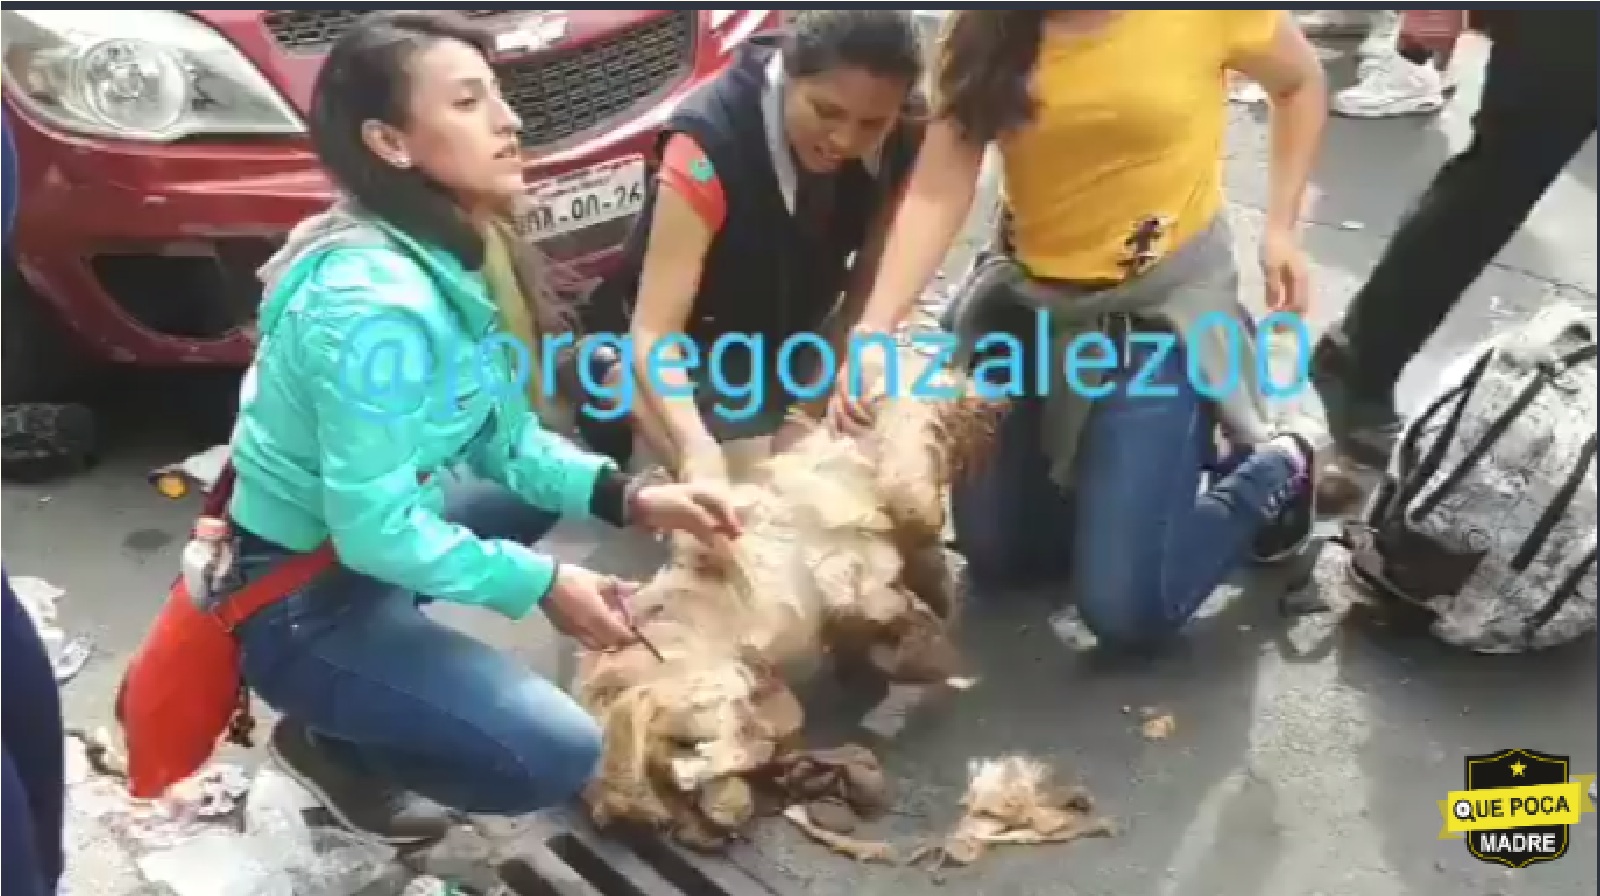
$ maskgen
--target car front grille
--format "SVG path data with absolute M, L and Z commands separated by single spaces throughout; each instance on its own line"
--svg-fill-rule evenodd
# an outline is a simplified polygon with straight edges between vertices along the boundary
M 577 48 L 537 54 L 498 65 L 505 99 L 523 120 L 522 144 L 529 149 L 549 147 L 610 124 L 643 102 L 674 87 L 693 70 L 698 10 L 684 9 L 633 26 Z M 304 9 L 268 11 L 263 21 L 281 48 L 292 53 L 321 52 L 348 30 L 368 11 Z M 507 10 L 463 10 L 468 17 L 483 19 L 503 14 Z
M 304 8 L 292 10 L 270 10 L 263 17 L 264 23 L 280 47 L 289 52 L 313 52 L 325 50 L 364 16 L 373 12 L 371 8 L 364 10 L 344 10 Z M 507 13 L 503 10 L 459 10 L 459 14 L 475 20 Z
M 523 120 L 522 145 L 530 148 L 549 147 L 608 124 L 650 98 L 678 84 L 693 68 L 698 10 L 686 9 L 646 22 L 578 48 L 547 55 L 538 55 L 500 66 L 502 88 L 507 101 Z

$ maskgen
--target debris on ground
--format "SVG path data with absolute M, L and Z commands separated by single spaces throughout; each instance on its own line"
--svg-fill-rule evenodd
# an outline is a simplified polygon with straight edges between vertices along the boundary
M 158 800 L 135 800 L 127 790 L 126 763 L 108 731 L 71 731 L 65 740 L 68 826 L 94 842 L 123 844 L 146 883 L 165 886 L 175 896 L 347 896 L 380 881 L 395 881 L 385 892 L 398 892 L 413 875 L 397 863 L 395 850 L 314 824 L 321 812 L 315 799 L 277 770 L 268 767 L 253 777 L 238 765 L 214 763 Z
M 242 831 L 216 827 L 171 848 L 146 855 L 140 859 L 140 868 L 151 883 L 164 884 L 179 896 L 349 896 L 396 873 L 396 850 L 335 829 L 315 827 L 308 823 L 308 814 L 318 811 L 318 803 L 304 789 L 270 766 L 257 775 L 244 802 Z
M 126 763 L 110 734 L 103 729 L 90 733 L 78 730 L 68 731 L 65 743 L 69 808 L 79 816 L 95 820 L 99 825 L 142 849 L 166 850 L 234 822 L 252 785 L 244 769 L 226 763 L 215 763 L 159 800 L 136 800 L 128 793 Z
M 236 813 L 251 790 L 251 780 L 241 767 L 219 763 L 205 769 L 197 776 L 179 785 L 168 797 L 169 802 L 182 806 L 184 810 L 201 819 L 221 819 Z
M 1095 818 L 1093 798 L 1084 789 L 1061 789 L 1054 784 L 1052 771 L 1046 764 L 1023 756 L 974 762 L 968 791 L 962 803 L 966 813 L 942 844 L 921 849 L 910 858 L 911 865 L 932 861 L 935 872 L 949 866 L 967 867 L 977 863 L 995 846 L 1030 846 L 1067 844 L 1081 839 L 1117 836 L 1119 829 L 1111 820 Z
M 1171 714 L 1155 708 L 1145 708 L 1141 713 L 1141 734 L 1147 740 L 1153 742 L 1161 742 L 1170 739 L 1176 732 L 1176 720 Z
M 59 657 L 55 661 L 53 671 L 56 683 L 61 686 L 69 683 L 83 671 L 94 652 L 93 642 L 84 637 L 76 637 L 66 642 L 61 648 Z
M 1076 653 L 1089 653 L 1098 647 L 1098 640 L 1083 620 L 1075 606 L 1068 606 L 1052 614 L 1048 621 L 1051 630 L 1061 644 Z
M 883 767 L 871 751 L 855 745 L 835 749 L 797 753 L 781 758 L 776 765 L 775 784 L 787 802 L 803 805 L 830 804 L 835 810 L 831 815 L 837 820 L 845 812 L 870 821 L 883 817 L 891 807 L 889 784 Z M 838 821 L 835 826 L 844 826 L 846 822 Z
M 24 576 L 19 576 L 11 579 L 12 588 L 34 625 L 47 652 L 57 684 L 64 684 L 75 678 L 84 669 L 94 650 L 93 642 L 86 638 L 69 638 L 59 625 L 59 601 L 66 595 L 63 590 L 42 579 Z
M 110 732 L 101 727 L 91 734 L 79 729 L 68 729 L 65 734 L 68 743 L 66 753 L 70 767 L 75 759 L 82 760 L 76 764 L 83 770 L 79 778 L 68 776 L 68 784 L 86 780 L 89 775 L 96 775 L 122 782 L 128 781 L 127 762 L 118 750 Z
M 883 842 L 858 839 L 851 836 L 832 832 L 817 823 L 806 806 L 796 805 L 784 811 L 784 817 L 818 844 L 840 855 L 862 864 L 898 864 L 893 846 Z

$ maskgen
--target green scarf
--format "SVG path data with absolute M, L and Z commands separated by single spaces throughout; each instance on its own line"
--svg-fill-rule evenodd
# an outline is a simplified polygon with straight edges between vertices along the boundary
M 509 225 L 498 224 L 489 226 L 484 233 L 486 251 L 483 272 L 484 280 L 490 296 L 498 308 L 504 330 L 527 348 L 532 366 L 528 381 L 529 402 L 534 412 L 544 419 L 548 419 L 549 397 L 543 380 L 542 339 L 538 318 L 528 298 L 539 294 L 526 277 L 513 249 L 518 238 Z

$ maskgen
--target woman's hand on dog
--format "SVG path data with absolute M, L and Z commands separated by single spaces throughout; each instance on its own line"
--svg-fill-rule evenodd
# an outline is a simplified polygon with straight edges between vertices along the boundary
M 627 588 L 617 580 L 580 567 L 563 564 L 558 568 L 555 582 L 543 605 L 547 618 L 559 632 L 577 641 L 586 649 L 599 652 L 616 651 L 636 643 L 637 636 L 626 612 Z
M 888 363 L 881 351 L 862 349 L 844 362 L 836 374 L 833 393 L 827 409 L 827 421 L 837 433 L 852 436 L 861 436 L 872 426 L 876 416 L 877 405 L 884 396 L 888 385 L 885 381 Z M 885 334 L 868 331 L 858 331 L 857 336 L 863 338 L 883 338 Z M 872 345 L 863 340 L 863 345 Z
M 638 488 L 630 502 L 630 523 L 654 532 L 684 532 L 711 547 L 742 535 L 742 527 L 733 503 L 730 488 L 726 480 L 697 477 L 691 482 L 649 485 Z

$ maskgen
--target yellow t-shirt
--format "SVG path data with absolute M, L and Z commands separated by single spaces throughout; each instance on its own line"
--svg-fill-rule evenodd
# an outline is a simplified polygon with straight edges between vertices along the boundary
M 1129 10 L 1096 35 L 1072 38 L 1045 37 L 1035 77 L 1037 116 L 1029 126 L 1000 140 L 1016 255 L 1036 277 L 1098 282 L 1122 280 L 1130 256 L 1143 249 L 1159 257 L 1201 232 L 1221 210 L 1224 139 L 1227 127 L 1227 71 L 1232 61 L 1270 46 L 1285 12 L 1278 10 Z M 1139 245 L 1141 231 L 1151 238 Z

